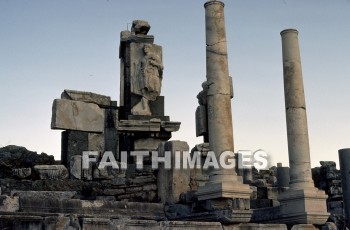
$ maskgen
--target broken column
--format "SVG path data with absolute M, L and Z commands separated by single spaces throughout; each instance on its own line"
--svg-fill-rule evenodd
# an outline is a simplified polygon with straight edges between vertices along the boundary
M 295 224 L 324 224 L 328 217 L 326 202 L 327 197 L 323 191 L 320 191 L 314 187 L 311 170 L 309 144 L 307 122 L 306 109 L 303 82 L 298 40 L 298 31 L 294 29 L 288 29 L 281 32 L 282 42 L 284 82 L 286 117 L 287 129 L 288 147 L 290 170 L 290 189 L 280 195 L 279 199 L 281 203 L 282 214 L 288 223 Z
M 231 99 L 233 96 L 231 79 L 228 72 L 226 38 L 224 16 L 224 3 L 217 1 L 209 1 L 204 4 L 205 9 L 206 27 L 206 50 L 207 92 L 206 96 L 207 102 L 208 131 L 210 150 L 214 152 L 218 163 L 221 154 L 226 151 L 234 152 L 232 123 L 231 104 Z M 242 198 L 249 199 L 251 193 L 248 185 L 244 185 L 239 181 L 234 169 L 225 169 L 221 167 L 218 169 L 211 169 L 209 181 L 205 186 L 199 187 L 197 193 L 199 200 L 226 198 L 230 199 L 235 198 Z
M 345 218 L 347 227 L 350 227 L 350 148 L 346 148 L 348 149 L 341 149 L 338 151 L 339 155 L 339 160 L 341 173 L 342 181 L 342 188 L 343 194 L 344 210 Z

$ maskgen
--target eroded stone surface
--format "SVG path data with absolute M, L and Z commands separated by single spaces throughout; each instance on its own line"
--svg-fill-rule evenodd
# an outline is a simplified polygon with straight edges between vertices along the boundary
M 67 99 L 71 100 L 84 102 L 89 103 L 93 103 L 103 107 L 104 106 L 110 106 L 111 102 L 111 98 L 108 96 L 106 96 L 90 92 L 79 91 L 75 90 L 69 90 L 65 89 L 61 95 L 61 99 Z
M 100 109 L 98 105 L 92 103 L 88 103 L 77 101 L 62 99 L 55 99 L 53 105 L 52 111 L 52 115 L 51 128 L 53 129 L 74 130 L 81 131 L 102 133 L 104 129 L 104 112 Z
M 66 167 L 62 165 L 37 165 L 32 169 L 38 174 L 40 179 L 64 179 L 68 178 L 68 171 Z

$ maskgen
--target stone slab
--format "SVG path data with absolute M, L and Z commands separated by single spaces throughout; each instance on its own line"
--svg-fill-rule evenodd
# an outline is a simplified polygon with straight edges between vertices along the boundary
M 64 179 L 68 178 L 68 172 L 67 168 L 63 165 L 37 165 L 33 167 L 34 171 L 38 174 L 40 179 Z
M 287 226 L 284 224 L 266 224 L 248 223 L 240 223 L 242 224 L 230 225 L 223 225 L 223 230 L 288 230 Z
M 0 212 L 15 212 L 19 210 L 19 198 L 17 197 L 8 196 L 4 195 L 0 195 Z
M 61 99 L 65 99 L 79 101 L 88 103 L 92 103 L 96 104 L 100 106 L 110 106 L 111 102 L 111 98 L 108 96 L 106 96 L 90 92 L 79 91 L 75 90 L 69 90 L 67 89 L 63 91 L 61 95 Z
M 170 169 L 165 169 L 163 164 L 160 165 L 157 178 L 158 193 L 158 197 L 159 197 L 162 203 L 174 203 L 179 202 L 180 194 L 185 192 L 190 191 L 190 169 L 175 169 L 175 152 L 178 151 L 182 153 L 184 151 L 189 151 L 189 147 L 187 143 L 182 141 L 168 141 L 170 142 L 162 143 L 159 147 L 159 156 L 164 156 L 165 151 L 171 151 L 171 164 L 172 164 Z
M 77 101 L 62 99 L 55 99 L 53 103 L 52 112 L 51 129 L 73 130 L 91 132 L 102 133 L 104 129 L 104 113 L 102 109 L 100 109 L 98 105 L 92 103 L 88 103 Z

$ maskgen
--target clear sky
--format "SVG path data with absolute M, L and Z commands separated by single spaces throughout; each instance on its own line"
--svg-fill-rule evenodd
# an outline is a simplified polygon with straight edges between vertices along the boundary
M 110 96 L 119 102 L 119 61 L 118 52 L 120 31 L 126 30 L 134 19 L 147 20 L 151 26 L 150 34 L 155 35 L 155 43 L 163 46 L 164 75 L 162 93 L 165 98 L 165 112 L 173 121 L 182 121 L 181 130 L 173 135 L 173 139 L 188 141 L 191 147 L 203 140 L 195 137 L 195 120 L 194 115 L 197 104 L 196 96 L 205 78 L 205 35 L 204 0 L 129 0 L 125 1 L 109 0 L 0 0 L 0 147 L 11 144 L 24 146 L 33 151 L 49 153 L 60 159 L 60 130 L 50 130 L 52 101 L 65 89 L 88 91 Z M 235 150 L 254 150 L 263 149 L 271 154 L 272 164 L 280 162 L 287 166 L 288 160 L 284 102 L 281 41 L 279 32 L 287 28 L 298 28 L 306 98 L 312 165 L 317 166 L 321 160 L 338 161 L 337 149 L 350 147 L 350 0 L 263 0 L 225 0 L 225 12 L 230 74 L 233 78 L 235 96 L 232 102 Z

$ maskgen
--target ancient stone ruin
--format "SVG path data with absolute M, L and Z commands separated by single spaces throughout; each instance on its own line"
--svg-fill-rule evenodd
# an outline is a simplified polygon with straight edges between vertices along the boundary
M 22 147 L 8 146 L 0 149 L 0 229 L 201 229 L 345 229 L 350 226 L 350 149 L 339 149 L 340 170 L 336 170 L 335 162 L 321 161 L 321 167 L 311 169 L 306 110 L 298 37 L 298 31 L 293 28 L 281 31 L 289 164 L 289 168 L 279 164 L 268 169 L 239 168 L 240 154 L 234 154 L 231 101 L 234 95 L 232 81 L 228 71 L 224 10 L 224 3 L 214 0 L 205 2 L 205 14 L 207 74 L 197 98 L 199 103 L 195 116 L 197 136 L 203 136 L 203 142 L 191 147 L 184 141 L 170 140 L 172 133 L 178 131 L 181 123 L 170 119 L 164 112 L 165 97 L 161 96 L 162 80 L 166 81 L 162 59 L 162 47 L 154 43 L 154 36 L 148 34 L 151 27 L 147 21 L 134 19 L 131 30 L 121 31 L 119 53 L 121 70 L 120 77 L 120 98 L 118 102 L 105 95 L 66 89 L 53 103 L 51 129 L 62 130 L 61 161 L 55 161 L 53 157 L 43 153 L 39 155 Z M 198 165 L 193 167 L 197 159 Z

